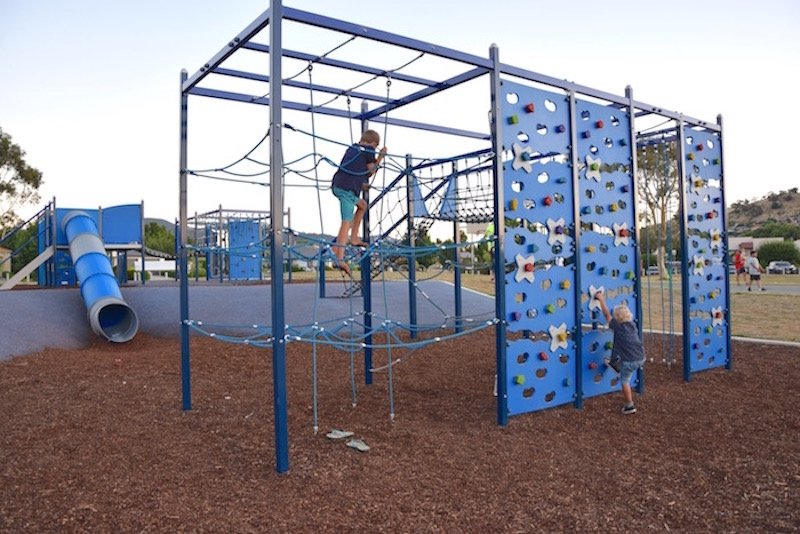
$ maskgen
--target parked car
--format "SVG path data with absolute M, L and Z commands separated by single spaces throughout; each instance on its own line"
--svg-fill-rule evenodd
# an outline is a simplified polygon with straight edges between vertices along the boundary
M 768 265 L 767 272 L 771 274 L 798 274 L 798 268 L 790 262 L 786 261 L 779 261 L 771 261 Z
M 658 266 L 657 265 L 653 265 L 651 266 L 647 266 L 645 272 L 645 276 L 656 276 L 660 275 L 660 270 Z

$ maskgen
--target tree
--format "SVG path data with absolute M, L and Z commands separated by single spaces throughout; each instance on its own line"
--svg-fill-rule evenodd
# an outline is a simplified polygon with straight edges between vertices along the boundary
M 24 159 L 25 153 L 18 145 L 13 142 L 11 137 L 0 128 L 0 236 L 19 222 L 19 218 L 15 210 L 27 204 L 39 202 L 38 188 L 43 184 L 42 173 L 38 170 L 28 165 Z
M 780 260 L 788 261 L 794 264 L 800 263 L 800 252 L 792 241 L 772 242 L 761 245 L 758 250 L 759 261 L 766 267 L 771 261 Z
M 162 225 L 156 222 L 151 222 L 146 225 L 144 230 L 145 236 L 145 242 L 148 248 L 166 253 L 171 255 L 175 255 L 175 236 Z
M 638 172 L 637 181 L 639 201 L 644 203 L 644 219 L 640 225 L 654 228 L 654 243 L 656 250 L 658 265 L 662 273 L 666 273 L 667 224 L 677 211 L 679 196 L 679 184 L 677 164 L 677 142 L 664 142 L 658 145 L 648 145 L 641 148 L 637 153 L 637 160 Z

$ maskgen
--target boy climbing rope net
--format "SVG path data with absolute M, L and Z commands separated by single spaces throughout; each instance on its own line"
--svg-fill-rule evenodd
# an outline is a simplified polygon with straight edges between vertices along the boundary
M 346 151 L 337 171 L 334 175 L 332 185 L 332 192 L 339 199 L 342 222 L 337 237 L 334 252 L 337 259 L 338 267 L 348 275 L 351 274 L 349 265 L 344 260 L 346 243 L 350 234 L 350 244 L 354 246 L 366 246 L 367 244 L 359 238 L 359 229 L 367 208 L 367 202 L 360 197 L 361 191 L 369 188 L 368 179 L 374 175 L 386 154 L 388 148 L 384 147 L 376 154 L 377 147 L 380 143 L 380 136 L 375 130 L 366 130 L 362 135 L 360 141 L 351 145 Z

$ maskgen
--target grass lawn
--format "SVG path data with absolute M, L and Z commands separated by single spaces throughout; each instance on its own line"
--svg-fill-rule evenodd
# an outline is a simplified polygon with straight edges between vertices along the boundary
M 732 322 L 732 335 L 744 337 L 800 342 L 800 330 L 794 327 L 794 318 L 800 306 L 800 295 L 780 295 L 768 292 L 762 293 L 732 293 L 731 298 Z M 673 279 L 671 305 L 668 281 L 653 277 L 644 277 L 642 284 L 642 297 L 644 328 L 661 331 L 673 329 L 677 332 L 682 331 L 681 306 L 681 286 L 679 276 Z M 478 274 L 462 274 L 463 287 L 494 296 L 494 283 L 490 276 Z M 780 285 L 800 285 L 800 275 L 790 275 L 764 275 L 763 280 L 765 287 Z M 434 270 L 417 273 L 417 280 L 433 279 L 453 282 L 453 272 L 438 273 Z M 385 272 L 386 280 L 407 280 L 407 272 Z M 293 281 L 312 281 L 316 273 L 293 273 Z M 326 274 L 331 279 L 338 279 L 338 272 L 330 271 Z M 669 325 L 670 305 L 674 324 Z M 735 277 L 731 282 L 735 287 Z

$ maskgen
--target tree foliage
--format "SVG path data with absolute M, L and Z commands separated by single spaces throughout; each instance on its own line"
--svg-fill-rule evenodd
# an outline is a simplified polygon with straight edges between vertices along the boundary
M 768 222 L 763 226 L 755 230 L 751 233 L 753 237 L 781 237 L 787 239 L 796 240 L 800 239 L 800 225 L 786 223 Z
M 660 144 L 644 146 L 637 153 L 637 190 L 639 199 L 644 205 L 644 216 L 640 223 L 644 226 L 652 229 L 652 245 L 657 252 L 658 262 L 661 272 L 665 272 L 665 263 L 669 237 L 668 232 L 668 221 L 673 218 L 678 210 L 679 198 L 679 184 L 677 162 L 677 142 L 664 142 Z
M 758 255 L 760 263 L 766 267 L 772 261 L 781 260 L 788 261 L 796 265 L 800 263 L 800 252 L 792 241 L 784 241 L 782 242 L 772 242 L 761 245 L 758 250 Z
M 175 254 L 175 236 L 161 224 L 155 222 L 151 222 L 146 224 L 144 229 L 146 246 L 151 249 L 160 251 L 171 255 Z
M 24 205 L 39 202 L 38 188 L 43 184 L 41 172 L 35 168 L 28 165 L 25 160 L 25 153 L 18 145 L 14 143 L 11 136 L 6 133 L 0 127 L 0 233 L 18 223 L 19 219 L 16 210 Z

